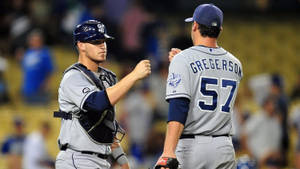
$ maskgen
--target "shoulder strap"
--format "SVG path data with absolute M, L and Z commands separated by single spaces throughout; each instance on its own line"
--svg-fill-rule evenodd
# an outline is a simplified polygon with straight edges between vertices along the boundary
M 103 67 L 101 67 L 99 66 L 100 69 L 104 71 L 108 74 L 109 74 L 113 77 L 116 78 L 116 74 L 109 70 Z
M 72 120 L 72 113 L 70 113 L 64 112 L 60 110 L 58 111 L 54 111 L 53 117 L 56 118 L 62 118 L 66 120 Z
M 98 79 L 94 76 L 94 74 L 83 65 L 79 63 L 75 63 L 77 64 L 74 64 L 68 68 L 65 72 L 65 73 L 70 70 L 72 69 L 76 69 L 82 73 L 90 82 L 96 86 L 101 90 L 104 90 L 105 88 L 104 84 Z
M 115 85 L 117 81 L 117 77 L 116 77 L 115 73 L 114 73 L 111 71 L 102 67 L 99 67 L 99 70 L 100 68 L 102 73 L 100 74 L 100 78 L 102 81 L 106 81 L 110 86 Z

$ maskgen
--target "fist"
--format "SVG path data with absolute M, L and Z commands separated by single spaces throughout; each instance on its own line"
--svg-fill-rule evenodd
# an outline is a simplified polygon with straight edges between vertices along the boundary
M 154 169 L 178 169 L 179 163 L 177 159 L 176 158 L 166 157 L 161 157 L 157 162 L 155 166 L 154 165 Z
M 135 75 L 135 76 L 137 79 L 138 80 L 142 79 L 146 77 L 151 74 L 151 65 L 149 60 L 143 60 L 138 63 L 133 71 L 133 72 Z
M 176 48 L 171 48 L 170 52 L 169 50 L 169 54 L 168 59 L 169 57 L 169 62 L 171 62 L 171 61 L 175 55 L 181 52 L 183 50 Z

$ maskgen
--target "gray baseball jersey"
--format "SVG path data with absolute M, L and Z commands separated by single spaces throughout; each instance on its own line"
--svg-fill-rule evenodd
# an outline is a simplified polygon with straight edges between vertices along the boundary
M 175 55 L 169 66 L 169 71 L 166 94 L 166 99 L 185 97 L 190 100 L 189 110 L 186 122 L 184 127 L 183 134 L 221 135 L 226 134 L 233 134 L 232 128 L 231 117 L 232 110 L 240 81 L 243 75 L 242 72 L 242 67 L 240 61 L 231 54 L 222 48 L 209 48 L 202 46 L 193 46 Z
M 71 112 L 76 113 L 83 109 L 83 105 L 87 97 L 92 93 L 100 90 L 89 81 L 86 78 L 82 73 L 75 69 L 72 69 L 65 74 L 60 84 L 59 91 L 58 101 L 60 110 L 66 112 Z M 77 118 L 73 118 L 72 120 L 66 120 L 62 119 L 61 126 L 59 137 L 60 143 L 64 144 L 68 143 L 71 148 L 75 150 L 84 151 L 90 151 L 99 153 L 104 154 L 110 154 L 111 152 L 110 144 L 101 144 L 94 142 L 82 127 L 79 122 Z M 109 87 L 108 83 L 104 83 L 105 87 Z M 100 73 L 94 76 L 99 77 Z
M 180 168 L 189 169 L 232 169 L 236 168 L 235 155 L 231 139 L 228 135 L 232 134 L 232 129 L 231 114 L 240 81 L 243 75 L 241 63 L 233 55 L 221 48 L 209 48 L 202 46 L 194 46 L 175 55 L 169 66 L 169 74 L 167 84 L 166 99 L 179 98 L 187 98 L 190 100 L 189 111 L 187 115 L 187 119 L 184 126 L 183 133 L 193 135 L 193 138 L 179 139 L 175 153 L 180 164 Z

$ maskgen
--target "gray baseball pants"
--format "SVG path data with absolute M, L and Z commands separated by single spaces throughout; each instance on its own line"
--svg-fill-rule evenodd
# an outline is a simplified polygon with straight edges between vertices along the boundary
M 80 152 L 75 151 L 70 149 L 68 149 L 64 151 L 60 151 L 58 155 L 57 156 L 55 166 L 56 169 L 108 169 L 110 168 L 110 164 L 104 159 L 100 158 L 95 155 L 83 154 Z
M 235 153 L 232 142 L 231 137 L 225 136 L 216 137 L 208 136 L 201 136 L 199 135 L 194 138 L 190 138 L 180 139 L 177 146 L 176 151 L 176 155 L 178 160 L 180 164 L 181 169 L 236 169 Z

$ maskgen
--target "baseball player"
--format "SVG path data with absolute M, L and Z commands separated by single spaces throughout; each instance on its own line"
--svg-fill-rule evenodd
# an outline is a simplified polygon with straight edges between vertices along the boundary
M 192 22 L 191 36 L 194 46 L 182 51 L 179 49 L 172 49 L 169 53 L 169 58 L 170 62 L 166 93 L 166 99 L 169 103 L 168 122 L 166 135 L 163 153 L 156 164 L 155 169 L 166 168 L 174 169 L 178 167 L 178 161 L 180 169 L 232 169 L 236 167 L 234 149 L 232 143 L 231 136 L 233 133 L 232 129 L 231 114 L 240 81 L 242 77 L 242 67 L 240 61 L 231 54 L 217 45 L 217 39 L 222 29 L 223 13 L 219 8 L 212 4 L 203 4 L 196 8 L 192 17 L 185 20 L 187 22 Z
M 146 77 L 151 73 L 150 63 L 149 60 L 143 60 L 138 63 L 133 71 L 118 82 L 114 73 L 98 65 L 106 60 L 107 51 L 106 44 L 106 40 L 113 38 L 106 33 L 106 28 L 100 21 L 92 20 L 88 20 L 76 26 L 73 33 L 75 46 L 79 54 L 78 62 L 69 67 L 64 73 L 58 92 L 59 111 L 54 112 L 54 117 L 58 117 L 62 119 L 61 124 L 61 128 L 58 140 L 60 150 L 56 160 L 56 169 L 107 169 L 111 167 L 107 159 L 111 154 L 123 168 L 129 168 L 127 159 L 117 142 L 116 134 L 124 132 L 115 119 L 115 111 L 114 106 L 130 89 L 137 81 Z

